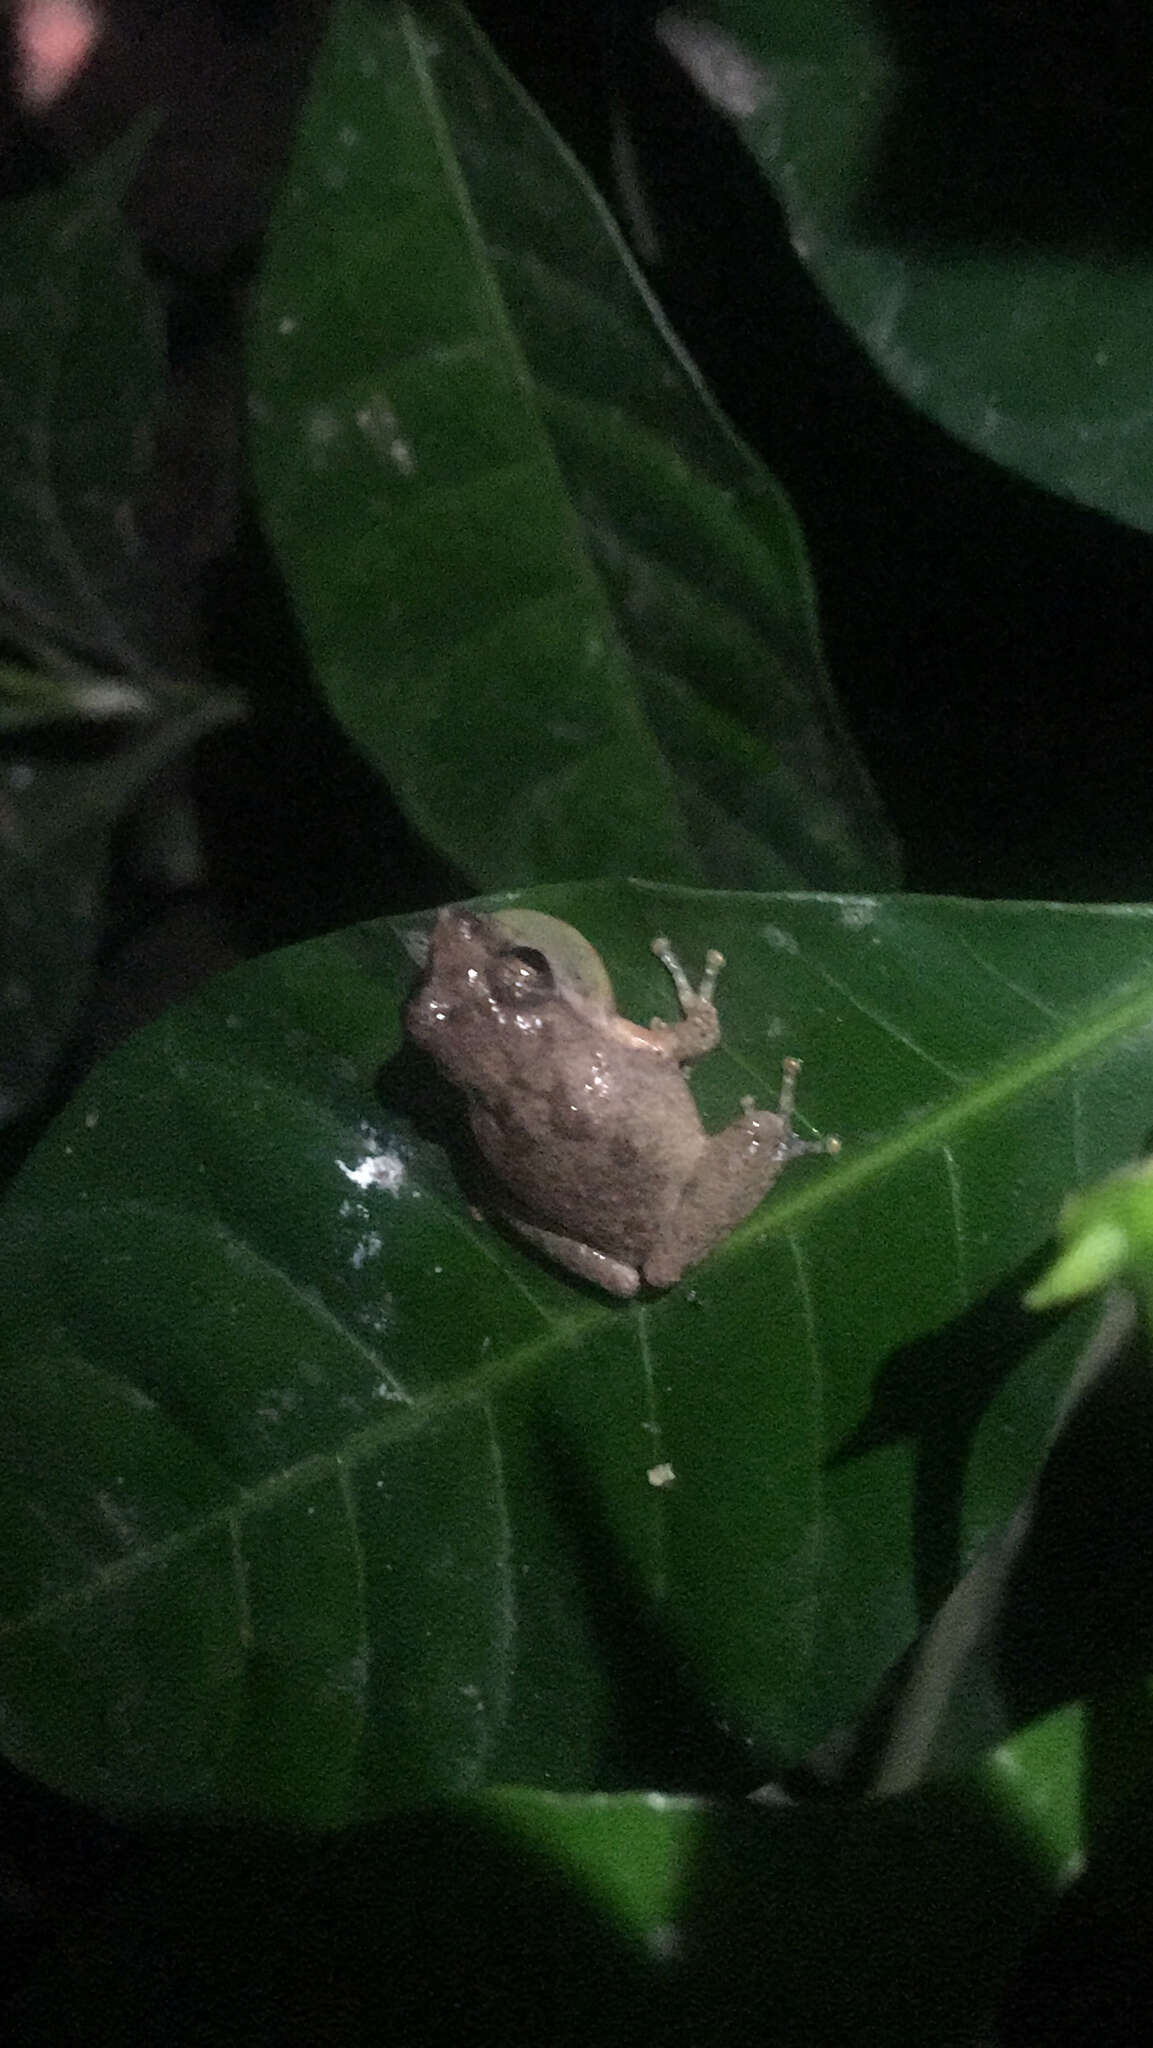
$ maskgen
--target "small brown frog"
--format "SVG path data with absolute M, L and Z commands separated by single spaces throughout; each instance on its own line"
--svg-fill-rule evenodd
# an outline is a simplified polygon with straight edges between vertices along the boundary
M 805 1141 L 794 1135 L 791 1120 L 799 1061 L 786 1058 L 777 1109 L 758 1112 L 746 1097 L 738 1120 L 714 1137 L 705 1133 L 683 1069 L 720 1043 L 720 1024 L 712 999 L 723 956 L 711 950 L 700 986 L 693 988 L 666 938 L 653 939 L 652 949 L 670 974 L 684 1016 L 642 1027 L 619 1014 L 606 970 L 594 948 L 575 929 L 544 913 L 515 909 L 492 914 L 446 908 L 432 931 L 424 974 L 407 1007 L 407 1030 L 467 1096 L 473 1133 L 500 1188 L 500 1210 L 510 1225 L 558 1264 L 620 1297 L 632 1296 L 642 1284 L 667 1289 L 750 1214 L 792 1158 L 807 1152 L 837 1152 L 839 1140 Z

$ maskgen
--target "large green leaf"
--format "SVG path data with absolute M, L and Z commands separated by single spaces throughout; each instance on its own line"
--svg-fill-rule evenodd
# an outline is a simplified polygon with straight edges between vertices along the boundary
M 97 1071 L 17 1182 L 6 1209 L 0 1263 L 5 1428 L 0 1444 L 0 1732 L 10 1758 L 66 1790 L 121 1808 L 247 1809 L 331 1818 L 500 1778 L 562 1786 L 752 1782 L 846 1724 L 1033 1478 L 1086 1321 L 1028 1315 L 1016 1303 L 1066 1188 L 1133 1154 L 1149 1120 L 1153 912 L 945 901 L 716 896 L 619 884 L 544 893 L 601 948 L 630 1014 L 668 1004 L 647 938 L 665 929 L 690 961 L 718 942 L 730 961 L 720 995 L 726 1047 L 701 1065 L 695 1093 L 714 1128 L 748 1090 L 772 1097 L 783 1051 L 804 1055 L 804 1115 L 843 1135 L 843 1158 L 797 1164 L 757 1214 L 679 1288 L 626 1307 L 546 1269 L 469 1208 L 461 1116 L 398 1038 L 417 933 L 369 926 L 249 965 L 133 1041 Z
M 660 32 L 709 97 L 733 118 L 785 211 L 794 250 L 882 372 L 907 399 L 971 447 L 1049 488 L 1147 528 L 1153 523 L 1153 420 L 1147 404 L 1147 337 L 1153 312 L 1153 277 L 1143 199 L 1149 176 L 1147 44 L 1098 34 L 1068 8 L 1028 15 L 999 8 L 894 8 L 876 0 L 710 0 L 701 20 L 691 8 L 664 15 Z
M 826 687 L 804 548 L 784 497 L 721 420 L 667 331 L 595 193 L 457 7 L 347 0 L 336 8 L 266 248 L 254 319 L 252 437 L 260 500 L 323 687 L 342 721 L 390 781 L 419 828 L 465 872 L 488 886 L 618 870 L 729 884 L 857 886 L 893 878 L 892 846 Z
M 160 294 L 147 277 L 118 207 L 145 140 L 138 129 L 92 166 L 61 183 L 0 205 L 0 477 L 5 508 L 0 547 L 0 631 L 34 645 L 51 641 L 122 671 L 140 671 L 157 644 L 157 571 L 137 526 L 152 459 L 152 438 L 165 375 L 165 346 Z

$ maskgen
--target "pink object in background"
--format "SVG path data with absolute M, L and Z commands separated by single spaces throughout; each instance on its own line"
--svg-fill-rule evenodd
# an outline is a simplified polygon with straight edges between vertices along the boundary
M 84 0 L 17 0 L 14 33 L 17 96 L 29 109 L 48 109 L 68 88 L 90 57 L 100 36 L 102 26 L 96 10 Z

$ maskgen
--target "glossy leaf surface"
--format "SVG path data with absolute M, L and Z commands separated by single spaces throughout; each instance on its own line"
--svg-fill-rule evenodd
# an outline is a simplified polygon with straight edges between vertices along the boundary
M 783 1051 L 803 1055 L 802 1116 L 843 1136 L 843 1158 L 800 1162 L 734 1237 L 670 1294 L 627 1306 L 570 1284 L 471 1211 L 462 1117 L 399 1035 L 418 932 L 369 926 L 254 963 L 140 1036 L 99 1070 L 26 1168 L 8 1203 L 0 1255 L 5 1431 L 0 1447 L 0 1729 L 12 1760 L 73 1792 L 119 1808 L 238 1809 L 330 1820 L 501 1779 L 563 1787 L 752 1783 L 846 1724 L 1034 1477 L 1085 1319 L 1029 1316 L 1017 1306 L 1066 1190 L 1134 1153 L 1148 1121 L 1153 913 L 952 901 L 718 896 L 618 885 L 547 891 L 540 904 L 579 925 L 607 959 L 622 1009 L 645 1018 L 669 1002 L 648 938 L 665 929 L 689 963 L 718 943 L 729 961 L 719 997 L 726 1044 L 699 1067 L 693 1089 L 711 1129 L 729 1119 L 741 1094 L 773 1097 Z
M 252 441 L 261 505 L 321 684 L 338 716 L 385 776 L 424 835 L 478 884 L 500 886 L 615 870 L 726 884 L 855 886 L 894 878 L 892 846 L 826 687 L 805 552 L 788 504 L 713 408 L 662 322 L 596 194 L 458 8 L 346 2 L 335 9 L 265 253 L 255 312 L 252 357 Z
M 998 9 L 894 9 L 874 0 L 712 0 L 699 16 L 690 7 L 664 16 L 661 35 L 715 105 L 732 117 L 783 206 L 795 252 L 884 375 L 909 401 L 978 452 L 1057 492 L 1146 528 L 1153 524 L 1153 420 L 1147 398 L 1146 339 L 1153 310 L 1153 276 L 1143 194 L 1148 180 L 1147 43 L 1134 15 L 1122 37 L 1089 33 L 1069 9 L 1032 18 Z

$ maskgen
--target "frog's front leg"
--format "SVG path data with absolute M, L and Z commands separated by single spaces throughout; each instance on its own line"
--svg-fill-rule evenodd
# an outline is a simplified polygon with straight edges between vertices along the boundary
M 786 1058 L 777 1110 L 757 1111 L 752 1098 L 743 1098 L 741 1116 L 722 1132 L 707 1140 L 701 1157 L 660 1240 L 644 1262 L 643 1277 L 648 1285 L 660 1289 L 673 1285 L 686 1269 L 699 1261 L 755 1209 L 792 1158 L 808 1153 L 838 1153 L 841 1142 L 832 1136 L 815 1142 L 802 1139 L 795 1134 L 791 1120 L 800 1061 Z
M 577 1276 L 618 1297 L 627 1298 L 636 1294 L 640 1285 L 640 1275 L 637 1269 L 626 1262 L 603 1253 L 580 1241 L 523 1220 L 513 1213 L 506 1212 L 504 1218 L 508 1225 L 551 1260 Z
M 651 941 L 651 949 L 671 976 L 683 1014 L 681 1020 L 674 1025 L 655 1017 L 650 1024 L 650 1032 L 660 1039 L 663 1050 L 683 1065 L 699 1058 L 719 1044 L 721 1035 L 719 1021 L 713 998 L 719 973 L 724 964 L 724 956 L 714 948 L 707 951 L 704 972 L 699 986 L 693 987 L 667 936 L 658 936 Z

